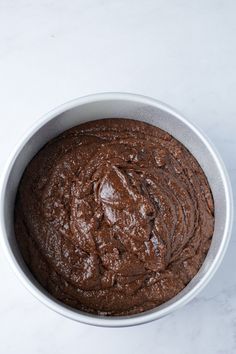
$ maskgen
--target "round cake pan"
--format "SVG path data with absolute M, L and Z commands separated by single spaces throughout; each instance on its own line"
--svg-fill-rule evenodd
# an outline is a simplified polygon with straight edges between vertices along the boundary
M 158 319 L 174 311 L 187 303 L 197 295 L 206 285 L 212 277 L 220 264 L 224 255 L 229 241 L 232 224 L 233 208 L 231 187 L 225 167 L 218 153 L 205 135 L 197 128 L 180 114 L 168 106 L 156 100 L 139 95 L 124 93 L 102 93 L 79 98 L 64 104 L 53 110 L 40 119 L 27 133 L 19 143 L 10 157 L 1 179 L 0 201 L 1 241 L 8 259 L 17 276 L 31 293 L 43 303 L 55 311 L 71 319 L 91 325 L 113 327 L 131 326 L 148 322 Z M 47 292 L 35 279 L 24 262 L 18 248 L 14 232 L 14 207 L 16 192 L 22 175 L 26 166 L 33 157 L 47 142 L 67 129 L 84 122 L 104 118 L 121 118 L 121 117 L 144 121 L 165 130 L 185 145 L 198 161 L 203 169 L 208 179 L 213 195 L 215 207 L 215 228 L 210 249 L 200 270 L 187 286 L 176 296 L 169 301 L 149 311 L 131 316 L 117 317 L 109 317 L 93 315 L 73 309 L 58 301 Z

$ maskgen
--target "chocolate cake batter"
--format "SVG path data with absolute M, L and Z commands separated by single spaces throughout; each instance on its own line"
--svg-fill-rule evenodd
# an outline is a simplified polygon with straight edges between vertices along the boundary
M 15 208 L 15 230 L 20 249 L 29 268 L 40 283 L 55 297 L 68 305 L 87 312 L 104 315 L 128 315 L 142 312 L 155 307 L 170 299 L 180 292 L 196 274 L 203 262 L 210 245 L 214 227 L 214 208 L 212 196 L 207 180 L 200 166 L 188 150 L 169 134 L 156 127 L 137 121 L 125 119 L 107 119 L 90 122 L 70 129 L 48 143 L 31 161 L 25 171 L 18 190 Z

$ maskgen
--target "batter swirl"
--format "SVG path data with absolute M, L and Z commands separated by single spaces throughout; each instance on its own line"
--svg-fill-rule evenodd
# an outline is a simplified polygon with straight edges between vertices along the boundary
M 29 268 L 40 283 L 56 298 L 73 307 L 92 313 L 107 315 L 128 315 L 144 311 L 159 305 L 173 297 L 184 288 L 195 275 L 202 264 L 210 245 L 214 227 L 214 208 L 212 196 L 207 180 L 200 166 L 188 150 L 169 134 L 158 128 L 139 121 L 124 119 L 105 119 L 91 122 L 72 128 L 51 141 L 32 159 L 25 171 L 18 190 L 15 208 L 15 230 L 20 249 Z

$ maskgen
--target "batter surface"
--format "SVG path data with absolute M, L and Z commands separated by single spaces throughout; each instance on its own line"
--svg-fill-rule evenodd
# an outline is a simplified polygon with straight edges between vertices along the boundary
M 20 183 L 15 206 L 15 232 L 24 260 L 35 277 L 53 296 L 72 307 L 92 313 L 106 315 L 128 315 L 142 312 L 162 304 L 180 292 L 197 273 L 205 258 L 210 245 L 214 227 L 214 208 L 212 196 L 207 180 L 200 166 L 188 150 L 179 142 L 163 130 L 139 121 L 124 119 L 106 119 L 90 122 L 70 129 L 49 142 L 32 160 L 27 167 Z

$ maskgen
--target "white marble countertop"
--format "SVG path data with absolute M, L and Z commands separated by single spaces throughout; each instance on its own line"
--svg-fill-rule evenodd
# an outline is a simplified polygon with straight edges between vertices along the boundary
M 91 93 L 106 91 L 128 91 L 155 97 L 177 108 L 205 131 L 219 150 L 227 166 L 234 189 L 236 184 L 236 97 L 236 0 L 168 0 L 69 0 L 42 0 L 38 1 L 22 0 L 0 0 L 0 118 L 1 122 L 0 155 L 0 166 L 2 167 L 9 153 L 21 135 L 33 122 L 50 109 L 72 98 Z M 77 353 L 88 354 L 128 353 L 193 354 L 203 353 L 212 354 L 236 354 L 236 255 L 236 238 L 234 230 L 230 245 L 222 265 L 211 282 L 195 300 L 174 314 L 155 322 L 137 327 L 121 329 L 109 329 L 90 327 L 64 318 L 48 309 L 29 294 L 14 275 L 0 249 L 0 276 L 1 280 L 0 303 L 0 353 L 15 354 Z

